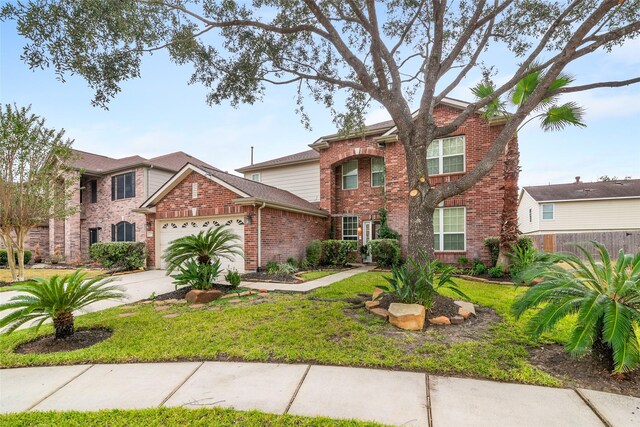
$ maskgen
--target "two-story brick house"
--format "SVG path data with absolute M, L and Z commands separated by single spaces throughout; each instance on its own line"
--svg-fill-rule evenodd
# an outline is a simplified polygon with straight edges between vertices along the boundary
M 388 225 L 399 233 L 401 244 L 406 253 L 408 242 L 408 207 L 409 189 L 406 171 L 405 153 L 392 120 L 368 126 L 358 134 L 347 136 L 337 134 L 321 137 L 309 146 L 318 153 L 317 163 L 306 162 L 308 168 L 317 167 L 319 172 L 320 198 L 319 207 L 330 214 L 328 226 L 330 236 L 337 239 L 357 240 L 362 244 L 375 237 L 379 223 L 379 209 L 386 208 L 388 216 Z M 504 193 L 503 170 L 504 158 L 501 158 L 486 176 L 464 193 L 446 200 L 436 211 L 434 218 L 436 257 L 446 262 L 455 263 L 459 257 L 488 259 L 488 253 L 483 245 L 484 238 L 499 235 Z M 433 186 L 455 180 L 474 167 L 483 157 L 502 128 L 501 121 L 490 122 L 477 115 L 468 119 L 450 136 L 434 141 L 428 148 L 429 181 Z M 264 176 L 267 168 L 271 176 L 280 163 L 283 170 L 289 168 L 290 156 L 238 169 L 247 178 Z M 449 122 L 468 104 L 447 98 L 433 110 L 438 125 Z M 301 196 L 309 190 L 290 189 Z M 311 159 L 315 157 L 307 154 L 304 158 Z M 298 152 L 294 159 L 304 155 Z
M 206 163 L 183 152 L 176 152 L 149 159 L 138 156 L 134 156 L 118 159 L 77 150 L 75 150 L 70 164 L 77 172 L 72 185 L 73 197 L 69 203 L 77 208 L 77 212 L 63 220 L 52 220 L 32 231 L 28 237 L 27 246 L 32 249 L 39 245 L 44 258 L 57 251 L 69 261 L 87 259 L 90 245 L 97 242 L 114 241 L 146 241 L 147 226 L 144 214 L 133 211 L 181 168 L 188 163 L 211 167 Z

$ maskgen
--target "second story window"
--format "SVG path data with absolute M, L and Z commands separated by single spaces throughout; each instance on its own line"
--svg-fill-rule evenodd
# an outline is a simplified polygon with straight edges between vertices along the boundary
M 97 180 L 93 180 L 89 182 L 89 185 L 91 197 L 91 203 L 97 203 Z
M 427 164 L 429 175 L 447 174 L 461 172 L 465 171 L 465 136 L 456 136 L 448 138 L 437 139 L 432 142 L 427 149 Z
M 554 205 L 552 204 L 542 204 L 542 219 L 545 220 L 553 220 L 554 218 Z
M 125 174 L 117 175 L 112 177 L 112 200 L 118 200 L 135 197 L 135 172 L 130 172 Z
M 356 159 L 347 162 L 342 165 L 342 189 L 358 189 L 358 160 Z
M 385 167 L 383 158 L 371 158 L 371 187 L 377 187 L 384 186 L 385 182 Z
M 251 180 L 257 182 L 261 182 L 261 174 L 259 173 L 253 173 L 251 176 Z

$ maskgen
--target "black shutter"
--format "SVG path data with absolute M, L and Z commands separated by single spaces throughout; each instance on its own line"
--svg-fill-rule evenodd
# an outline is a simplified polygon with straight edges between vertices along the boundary
M 135 223 L 132 223 L 130 226 L 130 239 L 129 241 L 135 242 L 136 240 L 136 230 Z
M 90 187 L 91 189 L 91 203 L 97 203 L 97 180 L 92 180 L 91 183 Z
M 116 177 L 114 175 L 111 179 L 111 199 L 112 201 L 115 200 L 116 181 Z
M 135 172 L 131 172 L 131 184 L 132 192 L 131 197 L 135 197 L 135 188 L 136 190 L 135 181 Z M 135 239 L 134 240 L 135 242 Z
M 111 226 L 111 239 L 112 241 L 116 241 L 116 227 L 113 223 Z

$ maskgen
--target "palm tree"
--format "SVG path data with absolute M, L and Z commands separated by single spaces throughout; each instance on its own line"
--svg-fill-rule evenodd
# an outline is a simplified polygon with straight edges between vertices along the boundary
M 502 267 L 506 271 L 509 267 L 509 259 L 507 255 L 517 243 L 517 239 L 519 234 L 517 212 L 518 200 L 518 182 L 520 169 L 519 162 L 519 151 L 516 136 L 507 146 L 503 171 L 504 186 L 503 207 L 501 218 L 500 248 L 497 265 Z M 585 127 L 583 120 L 584 110 L 576 104 L 571 102 L 559 105 L 557 96 L 551 95 L 541 101 L 532 117 L 521 125 L 519 129 L 534 119 L 539 119 L 541 128 L 545 131 L 552 131 L 561 130 L 570 125 L 581 127 Z M 511 92 L 509 101 L 515 106 L 520 106 L 525 102 L 539 85 L 544 76 L 543 71 L 536 71 L 529 74 L 519 81 Z M 498 99 L 494 99 L 485 109 L 483 114 L 486 119 L 507 114 L 505 103 Z M 494 91 L 494 84 L 488 80 L 478 84 L 472 91 L 477 98 L 481 99 L 492 95 Z M 550 93 L 566 86 L 575 81 L 571 75 L 561 73 L 554 81 L 549 89 Z M 535 68 L 539 64 L 532 64 L 531 68 Z
M 25 323 L 32 320 L 36 322 L 36 331 L 47 319 L 52 319 L 55 330 L 55 339 L 61 339 L 68 338 L 74 334 L 74 319 L 73 312 L 95 302 L 110 299 L 121 299 L 125 297 L 122 288 L 110 284 L 115 279 L 105 279 L 101 277 L 86 279 L 86 272 L 78 270 L 72 274 L 61 276 L 56 275 L 48 279 L 37 278 L 23 284 L 13 286 L 12 288 L 21 293 L 0 306 L 0 311 L 13 310 L 0 320 L 0 328 L 7 327 L 6 332 L 10 333 Z
M 591 242 L 598 252 L 600 260 L 596 262 L 587 249 L 577 245 L 587 262 L 572 254 L 553 254 L 548 261 L 537 263 L 525 270 L 522 277 L 529 281 L 536 278 L 542 279 L 541 283 L 532 287 L 514 302 L 512 309 L 518 319 L 528 310 L 543 306 L 529 320 L 525 330 L 535 338 L 551 329 L 562 319 L 573 314 L 578 314 L 570 338 L 566 345 L 567 350 L 574 356 L 582 356 L 591 348 L 609 362 L 616 374 L 636 369 L 640 363 L 640 345 L 639 341 L 640 321 L 640 252 L 634 255 L 626 254 L 621 250 L 615 263 L 612 262 L 606 247 L 596 242 Z M 561 267 L 560 262 L 567 264 Z
M 240 244 L 240 238 L 229 229 L 223 226 L 202 231 L 195 235 L 186 236 L 175 240 L 169 245 L 164 254 L 164 258 L 167 263 L 167 275 L 188 261 L 194 261 L 201 265 L 207 264 L 210 265 L 216 260 L 220 258 L 224 258 L 231 261 L 235 255 L 242 255 L 242 248 Z

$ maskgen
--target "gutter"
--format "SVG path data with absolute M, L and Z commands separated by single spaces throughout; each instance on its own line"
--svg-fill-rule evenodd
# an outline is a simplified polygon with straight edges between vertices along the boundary
M 262 242 L 261 239 L 261 210 L 266 206 L 266 202 L 263 202 L 261 206 L 257 209 L 257 241 L 258 239 L 257 246 L 257 271 L 261 271 L 261 258 L 262 260 L 261 253 Z
M 308 209 L 284 203 L 273 202 L 259 198 L 253 197 L 245 197 L 231 200 L 239 205 L 254 205 L 257 203 L 262 203 L 266 206 L 288 211 L 310 215 L 324 218 L 329 217 L 329 214 L 319 209 L 314 209 L 310 208 Z

